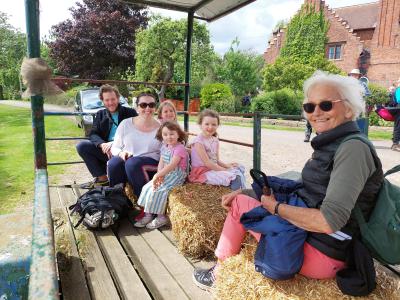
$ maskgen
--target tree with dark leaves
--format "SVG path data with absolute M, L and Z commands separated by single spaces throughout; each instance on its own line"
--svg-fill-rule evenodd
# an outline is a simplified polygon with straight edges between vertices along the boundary
M 134 61 L 136 40 L 135 32 L 140 29 L 146 28 L 148 19 L 147 12 L 142 5 L 128 5 L 116 0 L 83 0 L 82 3 L 76 3 L 76 7 L 70 8 L 73 17 L 52 27 L 48 44 L 51 58 L 55 61 L 59 72 L 69 76 L 77 75 L 82 78 L 99 79 L 118 79 L 120 74 L 129 68 L 133 70 L 135 65 Z

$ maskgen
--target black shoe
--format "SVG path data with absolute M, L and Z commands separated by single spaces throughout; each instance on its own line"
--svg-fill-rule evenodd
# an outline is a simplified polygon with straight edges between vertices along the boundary
M 109 186 L 109 181 L 107 180 L 103 181 L 99 181 L 96 177 L 93 181 L 81 184 L 79 187 L 82 189 L 92 189 L 98 187 L 105 186 Z
M 209 291 L 212 287 L 216 279 L 214 272 L 216 266 L 215 264 L 212 268 L 208 269 L 195 269 L 193 275 L 193 280 L 196 285 L 200 288 L 204 290 Z
M 304 141 L 305 142 L 309 142 L 310 140 L 310 135 L 306 135 Z

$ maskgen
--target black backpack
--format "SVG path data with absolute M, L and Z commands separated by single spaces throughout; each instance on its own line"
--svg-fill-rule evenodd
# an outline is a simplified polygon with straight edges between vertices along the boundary
M 124 194 L 122 186 L 118 186 L 114 187 L 99 187 L 89 190 L 78 198 L 77 202 L 69 207 L 72 216 L 73 213 L 78 213 L 81 217 L 74 227 L 78 227 L 83 222 L 84 225 L 90 229 L 103 229 L 108 227 L 115 223 L 115 221 L 126 216 L 129 210 L 132 209 L 132 204 Z

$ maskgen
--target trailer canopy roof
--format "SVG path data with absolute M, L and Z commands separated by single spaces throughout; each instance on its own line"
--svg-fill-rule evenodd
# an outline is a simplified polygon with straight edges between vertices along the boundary
M 208 21 L 213 21 L 230 13 L 242 7 L 255 1 L 256 0 L 175 0 L 171 1 L 161 0 L 122 0 L 125 2 L 135 4 L 142 4 L 150 6 L 155 7 L 178 11 L 187 12 L 194 12 L 194 17 L 200 19 Z

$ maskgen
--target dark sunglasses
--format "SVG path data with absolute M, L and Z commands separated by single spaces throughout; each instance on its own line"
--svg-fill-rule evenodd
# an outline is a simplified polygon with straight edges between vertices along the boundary
M 334 103 L 344 101 L 342 100 L 334 100 L 332 101 L 326 100 L 319 103 L 320 104 L 309 103 L 305 103 L 303 104 L 303 108 L 306 113 L 313 113 L 315 110 L 316 106 L 320 106 L 319 107 L 322 111 L 326 112 L 330 111 L 333 107 L 333 105 Z
M 156 103 L 154 102 L 147 103 L 143 102 L 141 103 L 139 103 L 138 106 L 143 109 L 145 109 L 147 107 L 151 108 L 155 108 L 156 107 Z

